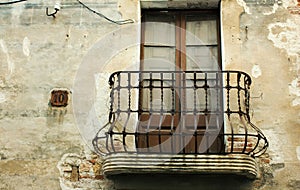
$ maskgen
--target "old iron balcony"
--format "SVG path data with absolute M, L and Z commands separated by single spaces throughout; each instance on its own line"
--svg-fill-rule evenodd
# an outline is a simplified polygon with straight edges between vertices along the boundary
M 94 139 L 93 144 L 97 153 L 106 156 L 103 167 L 105 175 L 112 175 L 126 173 L 154 172 L 165 173 L 174 171 L 186 173 L 231 173 L 245 175 L 253 179 L 257 175 L 255 158 L 263 154 L 268 146 L 268 141 L 259 128 L 250 122 L 249 107 L 251 77 L 245 73 L 238 71 L 123 71 L 113 73 L 109 79 L 110 89 L 110 106 L 108 123 L 101 128 Z

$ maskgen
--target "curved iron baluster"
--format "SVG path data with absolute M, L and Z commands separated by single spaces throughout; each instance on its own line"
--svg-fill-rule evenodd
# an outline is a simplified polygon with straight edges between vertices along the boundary
M 158 129 L 158 141 L 162 144 L 162 135 L 169 135 L 171 140 L 171 149 L 169 152 L 164 150 L 160 144 L 157 150 L 160 153 L 174 153 L 174 150 L 177 151 L 174 142 L 179 134 L 174 131 L 175 114 L 180 113 L 175 110 L 165 110 L 160 104 L 160 110 L 156 111 L 153 108 L 153 102 L 150 102 L 150 106 L 149 110 L 141 110 L 139 107 L 136 111 L 132 107 L 133 89 L 138 89 L 140 93 L 142 88 L 147 88 L 150 92 L 150 99 L 153 99 L 153 89 L 158 89 L 161 93 L 160 99 L 161 105 L 164 99 L 164 91 L 169 90 L 171 95 L 172 108 L 174 108 L 176 103 L 175 99 L 175 95 L 176 88 L 183 88 L 179 90 L 189 87 L 175 86 L 176 74 L 193 77 L 194 85 L 189 89 L 197 90 L 203 90 L 207 91 L 210 88 L 217 88 L 217 83 L 214 87 L 208 86 L 207 80 L 209 80 L 207 76 L 212 73 L 219 76 L 221 81 L 221 76 L 225 76 L 224 86 L 218 87 L 222 89 L 226 95 L 224 110 L 220 110 L 220 114 L 226 115 L 229 122 L 229 133 L 219 134 L 217 138 L 225 139 L 227 142 L 225 150 L 223 151 L 212 152 L 212 154 L 247 154 L 254 157 L 260 156 L 266 151 L 269 144 L 267 139 L 263 134 L 260 129 L 251 123 L 249 114 L 250 100 L 250 92 L 251 78 L 247 73 L 239 71 L 149 71 L 116 71 L 109 78 L 109 83 L 111 91 L 110 96 L 109 122 L 100 129 L 92 142 L 97 153 L 101 154 L 105 154 L 117 152 L 128 152 L 137 153 L 139 149 L 133 150 L 127 149 L 126 137 L 133 137 L 135 144 L 138 144 L 138 139 L 141 134 L 147 137 L 146 142 L 147 149 L 146 152 L 150 152 L 149 137 L 155 135 L 150 133 L 149 125 L 154 113 L 160 115 L 160 119 Z M 137 117 L 142 113 L 148 113 L 150 117 L 146 128 L 146 132 L 141 132 L 137 130 L 134 132 L 127 132 L 128 123 L 131 117 Z M 162 134 L 162 116 L 165 114 L 171 114 L 172 122 L 170 131 L 166 134 Z M 205 110 L 197 112 L 196 105 L 194 101 L 194 109 L 190 111 L 194 116 L 194 125 L 195 125 L 197 114 L 207 114 L 213 110 L 208 110 L 208 97 L 205 97 Z M 122 114 L 126 114 L 125 124 L 122 124 L 122 132 L 115 132 L 116 122 L 121 122 L 120 118 Z M 115 148 L 115 136 L 122 136 L 123 146 L 122 151 Z M 232 121 L 236 116 L 242 128 L 242 132 L 234 129 L 236 127 Z M 143 86 L 141 77 L 149 76 L 151 81 L 149 86 Z M 196 145 L 198 141 L 197 138 L 206 136 L 196 131 L 192 134 L 195 139 Z M 120 103 L 127 98 L 128 104 L 128 109 L 121 108 Z M 160 86 L 154 85 L 153 82 L 155 80 L 154 75 L 160 76 Z M 127 76 L 127 86 L 121 86 L 122 80 L 121 75 Z M 130 84 L 130 80 L 135 77 L 138 79 L 137 85 Z M 163 73 L 170 73 L 171 79 L 164 79 Z M 192 154 L 207 154 L 211 151 L 201 152 L 197 150 Z M 237 108 L 234 108 L 232 100 L 237 97 Z M 169 80 L 170 86 L 164 86 L 163 80 Z M 197 85 L 197 81 L 204 80 L 204 85 Z M 208 138 L 213 137 L 213 133 L 207 133 Z M 201 73 L 206 79 L 197 78 Z M 231 91 L 238 91 L 234 98 Z M 181 133 L 183 139 L 189 134 Z M 106 151 L 100 149 L 105 143 Z M 118 98 L 114 97 L 116 91 Z M 184 114 L 189 112 L 185 109 Z M 122 94 L 125 90 L 128 93 Z

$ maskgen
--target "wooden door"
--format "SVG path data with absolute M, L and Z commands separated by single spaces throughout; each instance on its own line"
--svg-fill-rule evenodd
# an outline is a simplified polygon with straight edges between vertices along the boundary
M 218 132 L 223 132 L 222 117 L 219 113 L 222 105 L 222 99 L 221 90 L 217 88 L 210 88 L 209 90 L 202 88 L 196 90 L 192 87 L 196 83 L 200 86 L 206 84 L 212 86 L 221 86 L 221 77 L 214 73 L 198 75 L 196 80 L 193 73 L 186 73 L 183 71 L 211 71 L 218 70 L 220 66 L 218 27 L 218 16 L 213 12 L 189 12 L 177 11 L 159 12 L 155 11 L 153 12 L 144 12 L 143 17 L 141 54 L 141 70 L 146 71 L 153 71 L 153 73 L 143 73 L 142 75 L 140 94 L 140 111 L 138 128 L 138 132 L 141 133 L 137 138 L 137 146 L 141 151 L 183 153 L 221 152 L 223 148 L 223 140 Z M 167 71 L 163 73 L 155 71 Z M 211 142 L 210 138 L 216 139 Z

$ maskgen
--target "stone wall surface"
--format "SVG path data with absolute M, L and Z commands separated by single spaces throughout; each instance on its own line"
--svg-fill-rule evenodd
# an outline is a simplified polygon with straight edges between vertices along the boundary
M 102 158 L 92 152 L 89 140 L 107 121 L 108 105 L 108 91 L 107 76 L 116 70 L 138 68 L 139 52 L 139 38 L 140 6 L 147 8 L 177 8 L 194 8 L 204 4 L 209 7 L 208 1 L 194 1 L 106 0 L 81 0 L 90 8 L 114 20 L 133 19 L 134 23 L 119 25 L 108 21 L 84 7 L 76 0 L 49 1 L 29 0 L 20 3 L 0 5 L 0 189 L 6 190 L 25 189 L 114 189 L 112 182 L 104 179 L 101 170 Z M 221 0 L 222 28 L 222 56 L 224 69 L 241 70 L 251 74 L 253 82 L 251 92 L 251 121 L 262 130 L 269 140 L 270 146 L 267 152 L 262 158 L 258 159 L 260 173 L 257 179 L 241 189 L 288 189 L 295 190 L 300 188 L 300 55 L 300 2 L 295 0 Z M 52 89 L 61 89 L 69 92 L 69 98 L 67 107 L 52 107 L 49 102 Z M 60 2 L 60 9 L 54 17 L 46 15 L 46 7 L 51 14 Z M 92 102 L 95 104 L 82 108 L 77 105 L 88 105 L 84 102 Z M 116 45 L 113 40 L 117 40 L 120 44 Z

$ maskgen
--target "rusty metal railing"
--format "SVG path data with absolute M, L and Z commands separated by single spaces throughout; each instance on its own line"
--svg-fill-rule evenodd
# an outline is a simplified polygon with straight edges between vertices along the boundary
M 129 71 L 120 71 L 112 74 L 109 79 L 110 89 L 110 106 L 108 123 L 101 128 L 94 139 L 93 144 L 96 152 L 100 154 L 106 154 L 123 152 L 134 153 L 190 154 L 247 154 L 254 157 L 258 156 L 264 153 L 268 146 L 268 141 L 259 128 L 258 128 L 250 122 L 249 106 L 251 78 L 248 74 L 239 71 Z

